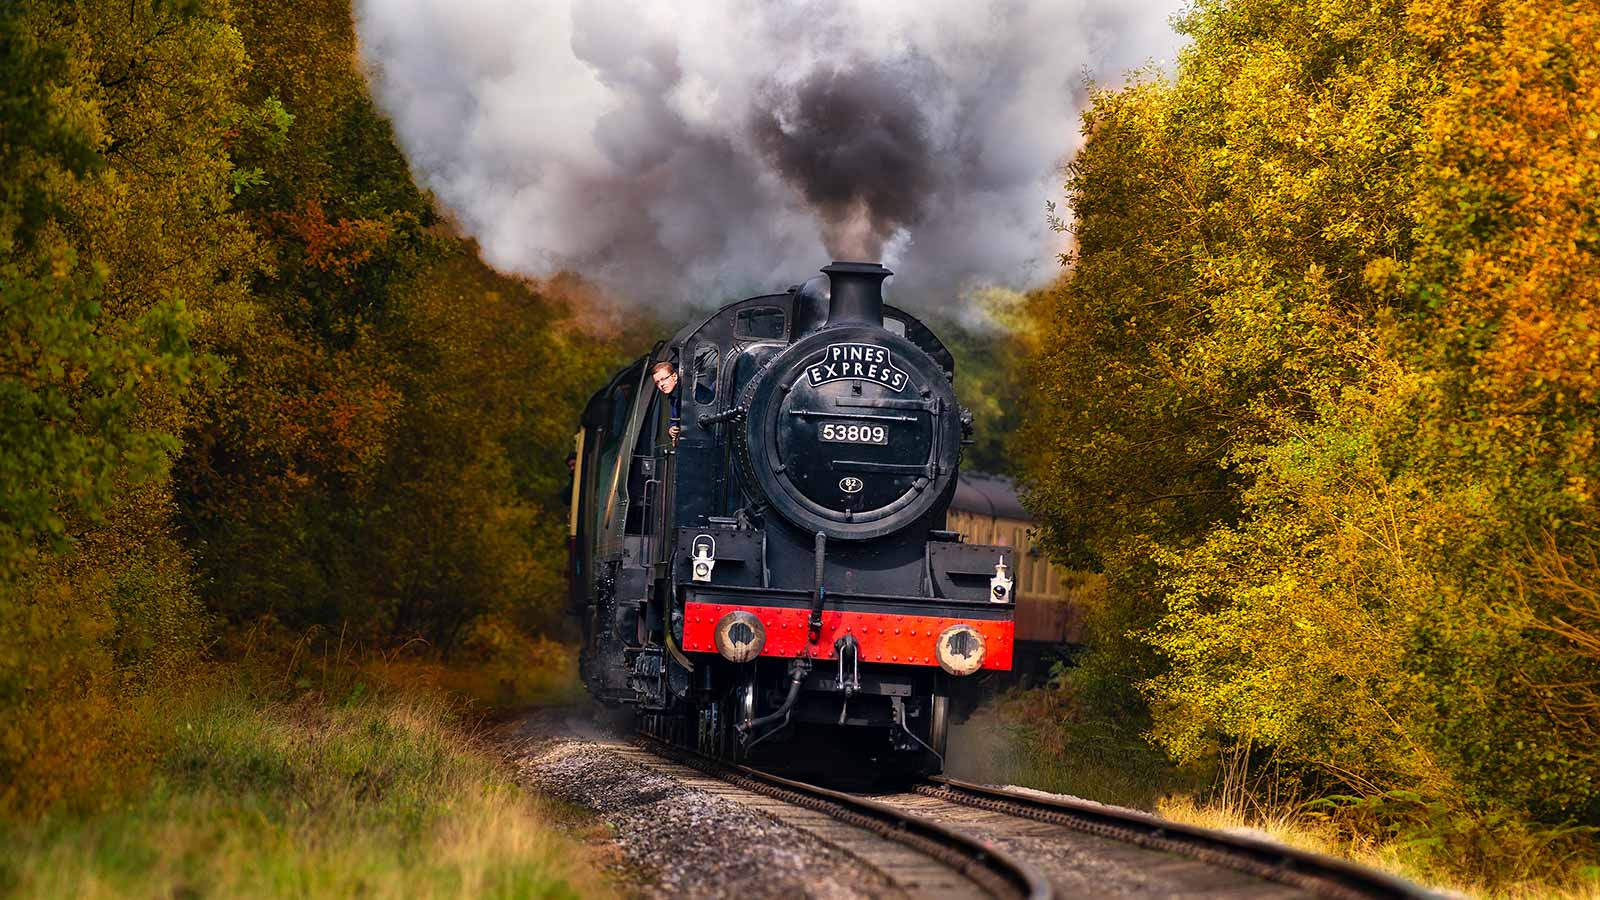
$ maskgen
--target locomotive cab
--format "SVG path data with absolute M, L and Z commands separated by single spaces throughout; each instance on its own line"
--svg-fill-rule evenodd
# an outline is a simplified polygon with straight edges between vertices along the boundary
M 796 289 L 730 304 L 622 371 L 589 402 L 579 434 L 573 501 L 572 602 L 585 631 L 580 665 L 588 688 L 603 701 L 636 705 L 650 727 L 718 755 L 737 757 L 797 742 L 819 742 L 877 766 L 928 772 L 942 768 L 950 716 L 986 674 L 1011 667 L 1014 610 L 1006 548 L 967 544 L 944 528 L 970 418 L 956 400 L 951 354 L 920 321 L 882 301 L 887 269 L 872 263 L 835 263 Z M 656 389 L 648 374 L 661 362 L 671 363 L 677 380 L 670 395 Z

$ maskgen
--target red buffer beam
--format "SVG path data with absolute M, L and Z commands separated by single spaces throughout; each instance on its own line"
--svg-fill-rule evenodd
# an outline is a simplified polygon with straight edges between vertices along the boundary
M 952 625 L 966 625 L 982 634 L 986 650 L 981 669 L 1008 671 L 1013 667 L 1014 622 L 932 616 L 824 611 L 820 639 L 810 648 L 813 659 L 833 659 L 835 641 L 846 635 L 854 635 L 860 646 L 862 662 L 937 666 L 936 645 L 939 635 Z M 683 648 L 687 652 L 717 653 L 714 636 L 717 622 L 728 613 L 743 610 L 759 618 L 766 631 L 766 643 L 759 655 L 766 657 L 795 658 L 806 654 L 808 610 L 803 609 L 697 602 L 686 603 Z

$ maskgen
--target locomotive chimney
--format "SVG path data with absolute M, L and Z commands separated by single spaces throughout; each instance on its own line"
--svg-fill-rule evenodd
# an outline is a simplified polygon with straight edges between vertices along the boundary
M 832 325 L 863 323 L 881 327 L 883 323 L 882 281 L 893 273 L 878 263 L 836 261 L 820 270 L 830 278 L 830 297 L 827 324 Z

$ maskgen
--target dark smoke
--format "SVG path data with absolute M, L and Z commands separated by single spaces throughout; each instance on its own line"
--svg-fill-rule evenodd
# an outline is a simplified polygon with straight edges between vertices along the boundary
M 852 67 L 815 73 L 799 84 L 785 101 L 754 112 L 752 127 L 758 143 L 775 167 L 818 212 L 828 254 L 837 259 L 880 260 L 884 246 L 901 228 L 913 229 L 920 221 L 941 177 L 924 116 L 906 73 L 895 73 L 867 62 Z
M 1132 64 L 1172 54 L 1177 39 L 1166 23 L 1180 0 L 673 0 L 356 0 L 357 26 L 376 94 L 391 118 L 416 175 L 500 269 L 542 278 L 573 272 L 622 300 L 715 302 L 749 291 L 779 289 L 806 277 L 833 257 L 880 258 L 898 273 L 890 286 L 894 302 L 919 307 L 953 303 L 979 286 L 1028 287 L 1052 275 L 1062 238 L 1048 229 L 1043 204 L 1060 195 L 1060 166 L 1075 148 L 1088 74 L 1115 81 Z

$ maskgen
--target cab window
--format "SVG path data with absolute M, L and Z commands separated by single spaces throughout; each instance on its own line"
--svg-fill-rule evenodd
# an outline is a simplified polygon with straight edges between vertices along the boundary
M 786 312 L 780 307 L 765 306 L 741 310 L 737 316 L 735 326 L 735 337 L 754 339 L 783 339 L 786 331 Z
M 717 383 L 720 366 L 720 357 L 715 346 L 707 345 L 702 347 L 694 354 L 692 367 L 693 379 L 693 398 L 696 405 L 707 406 L 712 404 L 716 401 Z

